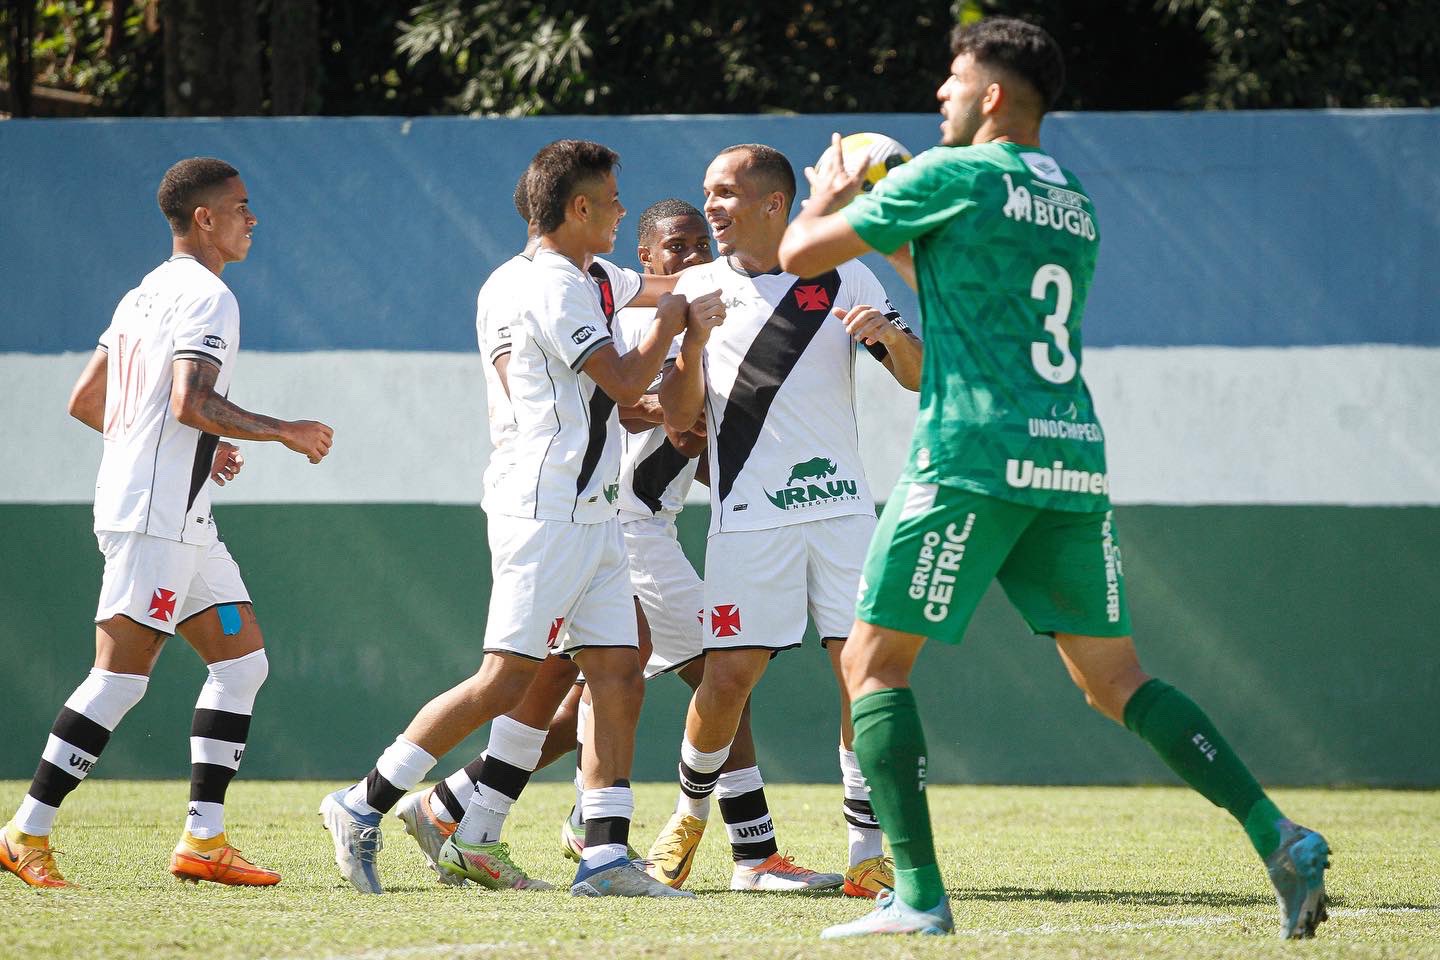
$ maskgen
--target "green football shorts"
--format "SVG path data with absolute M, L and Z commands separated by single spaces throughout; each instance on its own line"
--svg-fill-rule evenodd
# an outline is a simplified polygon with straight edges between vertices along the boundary
M 1064 633 L 1089 636 L 1127 636 L 1131 631 L 1119 544 L 1110 511 L 1083 513 L 1040 509 L 950 487 L 902 480 L 896 487 L 880 519 L 867 556 L 857 604 L 857 618 L 870 624 L 958 644 L 991 579 L 998 579 L 1007 596 L 1036 634 Z

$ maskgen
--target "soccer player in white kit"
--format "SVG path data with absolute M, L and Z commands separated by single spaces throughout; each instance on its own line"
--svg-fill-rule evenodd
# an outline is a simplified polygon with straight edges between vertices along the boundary
M 26 798 L 0 836 L 0 865 L 35 887 L 67 887 L 47 842 L 61 801 L 89 774 L 119 721 L 141 699 L 165 639 L 178 631 L 208 665 L 191 727 L 191 781 L 188 817 L 168 869 L 182 880 L 262 887 L 279 882 L 280 874 L 252 864 L 228 843 L 224 830 L 224 797 L 244 754 L 254 699 L 269 671 L 262 636 L 238 568 L 215 530 L 207 479 L 221 485 L 235 478 L 245 462 L 237 447 L 218 438 L 278 441 L 317 464 L 331 448 L 332 430 L 321 422 L 277 420 L 245 411 L 227 400 L 239 345 L 239 313 L 235 297 L 220 277 L 225 265 L 246 259 L 257 219 L 250 209 L 245 186 L 234 167 L 215 158 L 194 158 L 177 162 L 165 173 L 156 198 L 172 229 L 172 255 L 123 298 L 72 393 L 68 412 L 105 437 L 96 491 L 94 529 L 105 563 L 96 621 L 96 665 L 59 712 Z
M 802 278 L 780 271 L 778 252 L 796 190 L 793 169 L 784 155 L 765 145 L 743 144 L 722 150 L 704 174 L 705 210 L 722 258 L 683 274 L 676 291 L 721 288 L 728 318 L 709 338 L 688 330 L 659 392 L 667 419 L 674 429 L 686 429 L 705 412 L 712 511 L 705 580 L 705 675 L 692 700 L 681 750 L 678 812 L 703 821 L 736 732 L 741 709 L 775 653 L 801 644 L 809 610 L 838 678 L 840 652 L 851 625 L 864 551 L 877 521 L 860 460 L 853 391 L 857 344 L 864 344 L 908 390 L 918 388 L 922 350 L 867 267 L 853 260 L 819 277 Z M 840 752 L 850 850 L 844 892 L 870 898 L 893 885 L 893 875 L 852 746 L 848 706 L 841 683 Z M 674 818 L 651 848 L 679 858 L 700 839 L 676 835 Z M 762 876 L 744 888 L 737 873 L 735 888 L 776 889 L 783 880 Z M 662 877 L 669 863 L 655 857 L 651 876 Z
M 467 879 L 492 889 L 532 889 L 540 885 L 512 860 L 507 845 L 499 839 L 505 820 L 535 770 L 542 766 L 542 751 L 550 737 L 552 760 L 565 751 L 556 751 L 549 727 L 559 705 L 573 689 L 579 670 L 570 657 L 558 653 L 546 658 L 521 703 L 491 723 L 486 751 L 470 763 L 449 775 L 432 789 L 405 797 L 395 811 L 443 883 L 462 883 Z M 528 225 L 529 239 L 524 250 L 492 272 L 477 295 L 477 339 L 485 364 L 488 416 L 492 450 L 484 476 L 486 514 L 505 513 L 499 502 L 503 480 L 515 463 L 513 440 L 516 428 L 506 375 L 513 346 L 512 328 L 521 322 L 518 313 L 540 239 L 530 214 L 526 170 L 517 183 L 514 198 L 517 212 Z M 586 270 L 596 285 L 602 312 L 609 323 L 621 307 L 633 302 L 653 303 L 674 284 L 658 282 L 594 256 Z M 568 739 L 573 743 L 573 704 Z
M 643 687 L 623 545 L 611 497 L 618 465 L 618 404 L 633 404 L 655 378 L 673 337 L 685 329 L 704 330 L 720 321 L 725 311 L 717 295 L 697 297 L 693 304 L 669 295 L 659 298 L 656 321 L 640 348 L 622 355 L 615 349 L 597 288 L 583 268 L 591 256 L 611 250 L 623 207 L 619 200 L 613 151 L 593 142 L 566 140 L 545 146 L 532 161 L 528 182 L 530 208 L 542 236 L 513 335 L 507 373 L 515 422 L 514 461 L 488 528 L 495 573 L 482 665 L 476 674 L 430 702 L 386 751 L 366 779 L 325 797 L 320 812 L 334 839 L 337 866 L 359 891 L 381 893 L 375 861 L 380 842 L 380 817 L 466 734 L 520 703 L 544 659 L 554 650 L 571 654 L 585 671 L 594 700 L 594 742 L 586 753 L 586 851 L 570 891 L 575 895 L 664 896 L 677 894 L 634 867 L 625 852 L 633 800 L 628 778 Z

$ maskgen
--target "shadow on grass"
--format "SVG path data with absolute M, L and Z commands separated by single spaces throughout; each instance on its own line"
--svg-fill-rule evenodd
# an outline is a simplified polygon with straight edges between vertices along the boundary
M 1274 905 L 1274 897 L 1216 892 L 1082 890 L 1000 887 L 989 889 L 950 888 L 946 891 L 952 899 L 1004 902 L 1042 901 L 1060 903 L 1088 903 L 1145 906 L 1167 906 L 1254 907 Z M 1344 897 L 1328 896 L 1330 908 L 1395 910 L 1410 910 L 1428 912 L 1440 910 L 1436 904 L 1408 902 L 1353 903 Z

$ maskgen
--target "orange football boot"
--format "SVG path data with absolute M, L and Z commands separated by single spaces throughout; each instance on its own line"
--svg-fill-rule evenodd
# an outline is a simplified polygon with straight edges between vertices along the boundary
M 29 886 L 48 888 L 64 888 L 73 886 L 63 877 L 54 860 L 55 850 L 51 849 L 48 837 L 27 835 L 8 824 L 0 830 L 0 866 L 13 873 Z
M 255 865 L 244 858 L 237 849 L 229 845 L 223 833 L 209 840 L 199 840 L 186 833 L 171 856 L 169 870 L 178 880 L 195 883 L 206 881 L 235 886 L 267 886 L 279 883 L 282 878 L 277 872 Z

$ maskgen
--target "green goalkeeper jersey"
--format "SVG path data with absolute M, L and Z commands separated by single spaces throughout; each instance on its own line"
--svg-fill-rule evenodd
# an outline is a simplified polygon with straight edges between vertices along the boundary
M 1081 320 L 1096 265 L 1099 235 L 1093 204 L 1077 179 L 1038 148 L 995 142 L 967 147 L 936 146 L 893 170 L 872 192 L 859 196 L 842 212 L 864 242 L 886 254 L 910 242 L 916 273 L 925 347 L 919 410 L 906 477 L 951 486 L 1041 508 L 1087 512 L 1107 509 L 1109 498 L 1103 435 L 1081 372 Z

